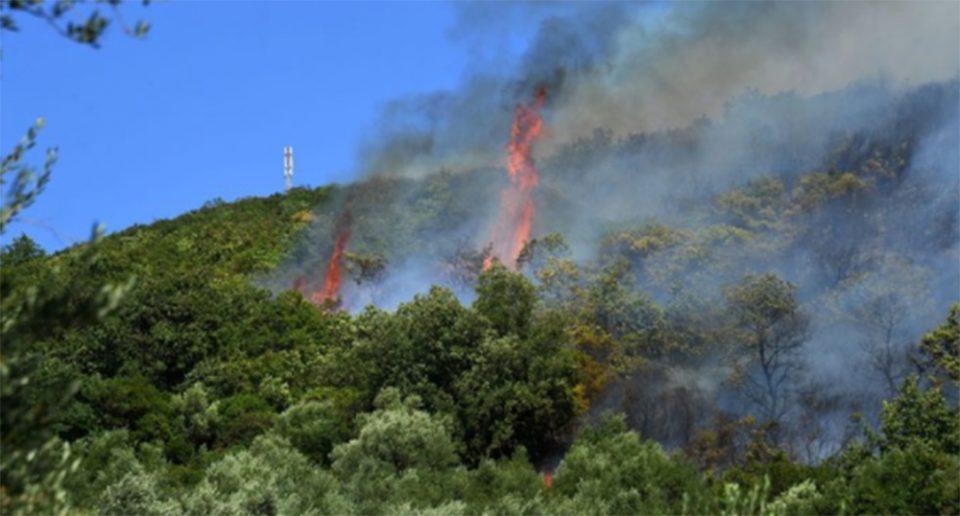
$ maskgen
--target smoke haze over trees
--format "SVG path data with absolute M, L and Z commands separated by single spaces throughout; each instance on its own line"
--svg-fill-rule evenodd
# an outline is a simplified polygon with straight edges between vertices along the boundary
M 958 146 L 957 7 L 945 4 L 684 4 L 666 12 L 621 5 L 516 6 L 502 10 L 481 5 L 465 6 L 451 35 L 461 44 L 478 49 L 507 34 L 512 23 L 538 23 L 540 28 L 522 58 L 507 66 L 489 67 L 481 49 L 460 90 L 400 99 L 389 105 L 362 151 L 369 179 L 342 188 L 352 196 L 357 215 L 350 248 L 360 255 L 389 257 L 377 284 L 346 287 L 343 306 L 355 311 L 369 302 L 388 308 L 433 284 L 447 284 L 465 301 L 472 299 L 470 254 L 483 256 L 495 220 L 512 109 L 541 87 L 549 91 L 543 112 L 546 136 L 533 147 L 540 175 L 532 236 L 561 235 L 568 253 L 526 268 L 542 289 L 581 311 L 592 287 L 614 273 L 625 304 L 638 294 L 657 320 L 601 323 L 593 313 L 584 319 L 619 341 L 641 338 L 652 348 L 666 344 L 648 324 L 687 324 L 690 318 L 702 319 L 693 356 L 652 360 L 637 371 L 623 372 L 599 405 L 632 413 L 647 410 L 634 389 L 672 391 L 681 376 L 694 405 L 681 410 L 707 420 L 716 410 L 744 415 L 757 396 L 748 385 L 772 382 L 763 395 L 766 419 L 802 418 L 801 400 L 830 406 L 818 421 L 831 450 L 843 440 L 848 414 L 864 411 L 892 393 L 912 370 L 909 345 L 946 313 L 960 290 L 957 209 L 960 187 L 956 155 Z M 752 275 L 773 275 L 790 292 L 791 322 L 773 318 L 768 325 L 790 351 L 759 359 L 761 378 L 730 351 L 769 337 L 736 335 L 736 303 L 728 295 Z M 309 276 L 328 247 L 330 213 L 325 206 L 290 260 L 266 283 L 285 290 L 292 270 Z M 668 423 L 643 434 L 678 443 Z M 565 292 L 550 291 L 567 274 Z M 690 347 L 689 335 L 669 338 Z M 851 368 L 865 372 L 851 379 Z

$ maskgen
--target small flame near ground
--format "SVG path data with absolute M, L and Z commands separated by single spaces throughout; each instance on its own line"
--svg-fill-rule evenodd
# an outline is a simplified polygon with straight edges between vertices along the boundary
M 485 258 L 483 266 L 484 270 L 492 266 L 493 260 L 497 259 L 506 264 L 514 265 L 523 247 L 529 239 L 536 210 L 532 195 L 539 182 L 539 174 L 532 155 L 533 145 L 541 137 L 543 130 L 542 108 L 546 99 L 547 90 L 541 87 L 537 91 L 533 103 L 528 105 L 522 104 L 517 106 L 511 129 L 511 136 L 507 146 L 508 156 L 507 168 L 511 185 L 501 192 L 498 222 L 494 227 L 491 254 Z
M 346 224 L 341 224 L 327 268 L 322 289 L 313 293 L 312 297 L 312 301 L 317 304 L 322 304 L 327 301 L 336 300 L 339 296 L 341 281 L 341 263 L 345 249 L 350 237 L 349 213 L 345 216 L 347 220 Z
M 319 306 L 325 305 L 329 302 L 335 302 L 339 299 L 342 279 L 342 261 L 351 233 L 351 226 L 352 220 L 351 213 L 348 207 L 341 215 L 336 226 L 336 237 L 331 255 L 328 261 L 322 287 L 309 295 L 310 301 Z M 299 277 L 294 280 L 293 288 L 306 296 L 307 282 L 305 278 Z
M 543 474 L 543 480 L 544 486 L 548 489 L 552 488 L 553 478 L 553 473 L 548 471 Z

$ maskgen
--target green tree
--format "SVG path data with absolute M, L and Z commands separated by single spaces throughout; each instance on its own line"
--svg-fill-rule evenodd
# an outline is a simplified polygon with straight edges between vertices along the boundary
M 173 512 L 195 515 L 216 514 L 344 514 L 354 512 L 349 503 L 339 492 L 339 485 L 329 472 L 318 468 L 283 439 L 269 434 L 257 438 L 249 448 L 226 456 L 208 467 L 201 483 L 184 495 Z
M 449 496 L 452 467 L 457 463 L 456 446 L 450 434 L 450 422 L 444 418 L 431 415 L 419 409 L 420 400 L 413 396 L 402 400 L 399 389 L 387 388 L 376 399 L 376 411 L 358 417 L 359 431 L 356 438 L 337 446 L 332 453 L 332 470 L 343 482 L 352 499 L 359 503 L 362 512 L 374 511 L 405 501 L 419 507 L 430 505 Z
M 219 445 L 226 447 L 237 446 L 246 446 L 257 436 L 272 428 L 275 422 L 276 416 L 271 406 L 264 400 L 258 396 L 251 394 L 239 394 L 222 400 L 219 411 L 220 415 L 220 424 L 217 429 L 217 441 Z
M 787 410 L 789 392 L 801 371 L 802 364 L 799 352 L 808 337 L 809 319 L 799 308 L 794 296 L 795 288 L 772 273 L 758 276 L 747 275 L 737 284 L 726 289 L 725 294 L 732 327 L 731 336 L 735 345 L 744 354 L 737 357 L 738 374 L 745 385 L 744 393 L 760 410 L 762 416 L 768 421 L 778 421 Z
M 663 312 L 644 292 L 637 287 L 631 267 L 627 261 L 621 259 L 613 262 L 599 271 L 585 288 L 583 298 L 579 300 L 581 317 L 589 323 L 597 326 L 617 341 L 620 349 L 620 368 L 628 371 L 640 365 L 643 359 L 667 353 L 671 351 L 663 338 L 666 324 Z
M 52 425 L 59 420 L 80 387 L 78 379 L 66 376 L 40 389 L 33 388 L 46 360 L 38 343 L 95 322 L 112 312 L 133 285 L 132 279 L 125 284 L 105 284 L 90 292 L 88 279 L 62 275 L 59 270 L 44 270 L 42 281 L 12 290 L 0 289 L 0 341 L 3 347 L 0 359 L 0 443 L 3 451 L 0 467 L 2 486 L 0 490 L 0 510 L 14 514 L 66 510 L 68 506 L 61 487 L 67 472 L 76 467 L 68 446 L 61 442 L 54 434 Z M 96 231 L 91 242 L 80 249 L 79 261 L 89 265 L 97 260 L 97 244 L 101 235 Z
M 302 453 L 319 464 L 329 463 L 328 456 L 335 446 L 348 440 L 351 434 L 352 426 L 349 421 L 345 421 L 345 415 L 331 400 L 308 400 L 290 407 L 280 417 L 278 427 L 280 434 L 287 438 Z
M 576 386 L 578 377 L 575 356 L 562 319 L 543 317 L 534 324 L 528 338 L 523 339 L 514 335 L 484 340 L 480 345 L 479 354 L 471 368 L 463 373 L 457 383 L 457 396 L 468 459 L 474 462 L 485 456 L 511 455 L 518 446 L 524 446 L 537 460 L 554 450 L 567 434 L 570 425 L 581 406 Z
M 13 267 L 45 256 L 45 251 L 34 242 L 31 238 L 22 233 L 21 236 L 14 239 L 11 243 L 4 247 L 2 253 L 0 253 L 0 263 L 8 267 Z
M 356 320 L 358 331 L 356 342 L 341 360 L 338 369 L 346 371 L 353 385 L 362 386 L 368 404 L 379 391 L 386 387 L 397 387 L 404 395 L 417 394 L 430 411 L 454 412 L 453 385 L 460 374 L 469 368 L 478 352 L 478 344 L 489 329 L 489 324 L 474 311 L 462 306 L 454 294 L 446 289 L 434 287 L 426 294 L 417 295 L 411 302 L 401 304 L 394 314 L 371 308 L 359 315 Z
M 676 514 L 684 512 L 686 508 L 700 506 L 708 495 L 706 482 L 693 466 L 677 458 L 668 456 L 658 444 L 649 441 L 643 442 L 636 433 L 628 431 L 622 416 L 605 420 L 579 437 L 563 459 L 556 472 L 554 488 L 558 494 L 579 499 L 581 507 L 591 507 L 590 512 L 606 514 Z
M 930 371 L 935 375 L 944 375 L 954 382 L 960 382 L 960 303 L 954 303 L 950 308 L 947 318 L 940 326 L 924 335 L 919 346 L 919 356 L 913 359 L 922 370 Z
M 448 423 L 433 417 L 419 409 L 420 400 L 414 396 L 401 400 L 399 390 L 388 388 L 381 392 L 376 401 L 376 410 L 360 417 L 359 432 L 356 438 L 333 449 L 333 470 L 343 478 L 347 479 L 356 474 L 370 469 L 387 474 L 398 474 L 410 468 L 429 469 L 446 469 L 457 462 L 454 444 L 449 434 Z
M 495 263 L 492 267 L 480 274 L 476 289 L 477 297 L 473 304 L 474 309 L 489 320 L 497 334 L 503 336 L 510 334 L 524 336 L 529 328 L 536 300 L 535 287 L 521 274 L 511 272 L 501 264 Z
M 855 512 L 866 514 L 956 514 L 960 508 L 960 462 L 956 454 L 946 454 L 938 451 L 921 441 L 914 441 L 906 447 L 891 449 L 876 458 L 871 458 L 858 465 L 851 473 L 851 479 L 844 489 L 845 505 Z
M 903 383 L 897 396 L 891 400 L 883 402 L 881 414 L 881 450 L 896 448 L 902 449 L 914 442 L 922 442 L 933 449 L 956 455 L 960 450 L 960 421 L 956 412 L 949 407 L 939 388 L 935 386 L 925 390 L 921 389 L 919 379 L 913 375 Z

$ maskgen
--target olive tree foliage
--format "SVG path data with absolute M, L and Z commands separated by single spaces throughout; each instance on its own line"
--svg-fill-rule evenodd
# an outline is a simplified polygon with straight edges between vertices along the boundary
M 0 30 L 17 32 L 21 29 L 17 21 L 21 16 L 33 17 L 42 21 L 58 34 L 72 41 L 95 48 L 99 48 L 101 38 L 111 23 L 119 24 L 125 33 L 133 37 L 142 38 L 148 34 L 150 27 L 149 23 L 143 20 L 138 20 L 128 26 L 119 8 L 123 0 L 96 0 L 92 2 L 81 0 L 1 0 L 0 5 Z M 100 7 L 108 8 L 110 12 L 105 15 L 100 12 Z M 147 6 L 151 0 L 142 0 L 142 5 Z
M 171 397 L 171 409 L 182 421 L 182 425 L 191 441 L 196 442 L 209 443 L 214 440 L 217 427 L 222 424 L 222 418 L 219 409 L 220 402 L 212 399 L 211 395 L 206 387 L 201 383 L 195 383 L 181 393 Z
M 4 276 L 0 280 L 0 346 L 0 404 L 4 405 L 0 417 L 0 442 L 3 452 L 0 462 L 2 485 L 0 492 L 0 510 L 27 513 L 39 510 L 60 511 L 65 505 L 65 496 L 61 486 L 66 473 L 78 467 L 76 461 L 70 457 L 70 448 L 45 431 L 51 415 L 78 389 L 73 384 L 47 407 L 32 407 L 24 402 L 24 393 L 30 382 L 30 374 L 36 366 L 37 356 L 29 353 L 29 329 L 49 323 L 37 315 L 44 307 L 55 308 L 48 291 L 31 287 L 11 294 Z M 41 117 L 9 154 L 5 155 L 0 163 L 0 184 L 5 191 L 0 210 L 0 235 L 6 230 L 8 224 L 24 209 L 31 205 L 47 184 L 56 156 L 56 149 L 49 149 L 40 172 L 24 162 L 24 155 L 35 146 L 37 134 L 44 124 Z M 36 247 L 22 239 L 6 247 L 0 255 L 0 262 L 21 262 L 23 247 Z
M 627 429 L 625 419 L 621 416 L 607 418 L 594 428 L 586 430 L 567 453 L 556 472 L 554 488 L 558 494 L 581 499 L 583 507 L 591 507 L 590 512 L 601 514 L 681 514 L 692 504 L 697 505 L 707 494 L 705 480 L 692 464 L 671 457 L 655 442 L 642 440 L 638 434 Z
M 9 223 L 24 209 L 30 206 L 44 189 L 49 181 L 53 166 L 57 158 L 57 147 L 48 148 L 42 165 L 38 170 L 37 166 L 24 162 L 25 154 L 35 147 L 38 134 L 45 124 L 44 118 L 38 118 L 35 123 L 11 152 L 5 155 L 0 163 L 0 185 L 3 189 L 4 193 L 0 210 L 0 232 L 4 231 Z
M 359 431 L 356 438 L 337 446 L 331 454 L 333 472 L 341 481 L 356 502 L 370 511 L 414 497 L 422 504 L 430 504 L 449 495 L 439 488 L 445 483 L 458 460 L 455 444 L 450 433 L 451 421 L 443 416 L 432 415 L 420 409 L 420 398 L 412 396 L 402 399 L 399 389 L 387 388 L 382 391 L 375 401 L 376 410 L 358 417 Z
M 335 478 L 328 471 L 318 468 L 285 440 L 273 434 L 267 434 L 256 439 L 249 448 L 227 456 L 208 467 L 202 482 L 181 500 L 178 512 L 197 515 L 216 514 L 341 514 L 351 512 L 346 502 L 339 494 L 339 486 Z
M 67 472 L 76 468 L 69 446 L 59 441 L 49 429 L 50 424 L 78 390 L 79 384 L 73 382 L 48 391 L 39 407 L 26 395 L 41 360 L 36 344 L 40 341 L 58 336 L 67 328 L 74 328 L 100 319 L 116 309 L 123 297 L 134 285 L 133 277 L 124 282 L 103 284 L 91 290 L 82 277 L 65 273 L 58 267 L 42 270 L 28 278 L 18 277 L 17 266 L 28 267 L 31 257 L 37 257 L 36 245 L 21 238 L 0 252 L 4 269 L 0 276 L 0 403 L 4 407 L 0 415 L 1 443 L 4 451 L 0 464 L 3 488 L 0 492 L 0 507 L 6 512 L 61 511 L 66 507 L 61 485 Z M 49 149 L 40 171 L 24 162 L 25 154 L 35 146 L 37 134 L 44 124 L 41 118 L 19 144 L 0 161 L 0 179 L 7 188 L 0 211 L 0 233 L 5 231 L 8 223 L 34 202 L 48 182 L 56 156 L 56 149 Z M 96 226 L 90 241 L 77 250 L 74 263 L 82 267 L 93 267 L 98 260 L 97 246 L 103 231 Z
M 0 31 L 19 32 L 21 27 L 16 21 L 21 15 L 42 19 L 59 34 L 75 42 L 99 48 L 100 40 L 109 24 L 115 20 L 122 25 L 125 32 L 137 38 L 145 37 L 149 30 L 149 23 L 139 19 L 133 27 L 126 26 L 119 8 L 123 0 L 96 0 L 93 4 L 107 6 L 112 10 L 112 16 L 104 16 L 96 9 L 83 9 L 87 17 L 82 22 L 77 17 L 80 5 L 92 3 L 81 0 L 57 0 L 50 2 L 39 0 L 0 0 Z M 0 213 L 0 231 L 5 230 L 6 226 L 24 209 L 30 206 L 42 192 L 49 181 L 53 166 L 57 158 L 57 147 L 47 148 L 43 164 L 39 168 L 24 161 L 25 154 L 35 146 L 37 137 L 45 122 L 40 116 L 12 151 L 6 154 L 0 162 L 0 184 L 4 191 Z M 143 5 L 149 4 L 149 0 L 143 0 Z
M 16 274 L 3 269 L 0 281 L 0 403 L 4 407 L 0 416 L 0 442 L 3 452 L 0 464 L 0 509 L 4 514 L 63 513 L 71 511 L 63 486 L 64 480 L 79 464 L 70 447 L 55 436 L 49 425 L 79 389 L 78 382 L 71 382 L 45 394 L 45 398 L 38 406 L 26 396 L 41 361 L 36 345 L 40 341 L 61 335 L 66 328 L 75 328 L 103 318 L 114 310 L 134 284 L 133 277 L 124 282 L 103 284 L 91 291 L 79 275 L 66 275 L 56 267 L 16 283 Z M 56 147 L 48 148 L 40 166 L 26 162 L 28 154 L 35 146 L 44 121 L 41 116 L 16 146 L 0 160 L 0 185 L 4 190 L 0 212 L 0 234 L 25 209 L 32 205 L 48 184 L 57 156 Z M 112 9 L 112 17 L 103 16 L 94 8 L 81 23 L 74 18 L 79 1 L 0 0 L 0 30 L 15 32 L 20 30 L 17 18 L 27 16 L 42 19 L 58 33 L 75 42 L 96 47 L 111 19 L 122 20 L 118 0 L 96 2 Z M 98 260 L 97 247 L 103 230 L 95 226 L 91 239 L 76 252 L 73 263 L 91 269 Z M 4 268 L 17 265 L 23 246 L 22 240 L 17 246 L 8 246 L 0 256 Z M 126 31 L 136 37 L 143 37 L 150 27 L 140 20 Z
M 57 33 L 75 42 L 99 49 L 101 38 L 112 21 L 121 25 L 125 33 L 137 38 L 144 38 L 149 31 L 150 23 L 138 19 L 133 26 L 127 26 L 120 9 L 122 0 L 96 0 L 92 2 L 81 0 L 0 0 L 0 31 L 19 32 L 21 27 L 16 21 L 23 16 L 41 19 Z M 9 222 L 21 211 L 31 205 L 45 187 L 57 158 L 57 147 L 47 148 L 43 164 L 40 168 L 23 162 L 24 155 L 35 146 L 37 135 L 44 125 L 44 119 L 40 117 L 11 152 L 5 155 L 0 163 L 0 186 L 4 187 L 3 207 L 0 211 L 0 231 L 4 230 Z M 104 6 L 110 9 L 111 15 L 102 15 L 96 6 Z M 147 6 L 150 0 L 142 0 L 142 5 Z
M 208 465 L 200 482 L 180 491 L 173 490 L 164 477 L 169 471 L 167 464 L 148 465 L 137 459 L 129 448 L 120 447 L 120 451 L 104 458 L 99 437 L 93 441 L 86 459 L 103 466 L 104 473 L 81 479 L 87 484 L 80 486 L 93 500 L 84 506 L 96 508 L 98 513 L 119 515 L 136 514 L 158 515 L 167 514 L 205 515 L 212 514 L 344 514 L 353 512 L 344 497 L 339 494 L 340 485 L 330 472 L 317 467 L 282 437 L 271 433 L 259 437 L 247 448 L 226 455 Z
M 357 437 L 336 447 L 332 453 L 332 469 L 343 478 L 348 479 L 360 474 L 375 472 L 383 474 L 399 474 L 411 468 L 434 470 L 450 467 L 457 462 L 454 444 L 449 433 L 449 423 L 420 410 L 420 399 L 414 395 L 402 400 L 398 389 L 388 388 L 380 393 L 375 402 L 377 410 L 360 416 L 360 429 Z
M 777 421 L 786 414 L 790 392 L 802 373 L 802 358 L 799 353 L 809 334 L 809 317 L 801 311 L 794 295 L 795 287 L 772 274 L 746 276 L 737 284 L 725 291 L 731 326 L 731 338 L 734 346 L 736 379 L 742 381 L 745 395 L 759 410 L 762 417 L 769 421 Z

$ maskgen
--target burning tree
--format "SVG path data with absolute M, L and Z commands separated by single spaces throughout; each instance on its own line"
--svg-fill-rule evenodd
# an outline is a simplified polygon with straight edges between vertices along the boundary
M 543 129 L 543 120 L 540 112 L 546 99 L 546 88 L 541 88 L 537 91 L 534 101 L 531 105 L 519 105 L 516 109 L 509 142 L 507 146 L 508 154 L 507 168 L 511 185 L 501 192 L 499 218 L 493 232 L 493 253 L 484 260 L 484 269 L 489 269 L 495 258 L 509 266 L 515 265 L 525 244 L 529 239 L 536 210 L 532 195 L 539 182 L 539 174 L 532 155 L 533 145 L 541 137 Z
M 328 262 L 322 289 L 313 293 L 310 300 L 318 305 L 323 305 L 338 299 L 342 280 L 341 268 L 346 246 L 350 237 L 352 220 L 350 208 L 348 206 L 341 215 L 336 225 L 336 238 L 330 258 Z

